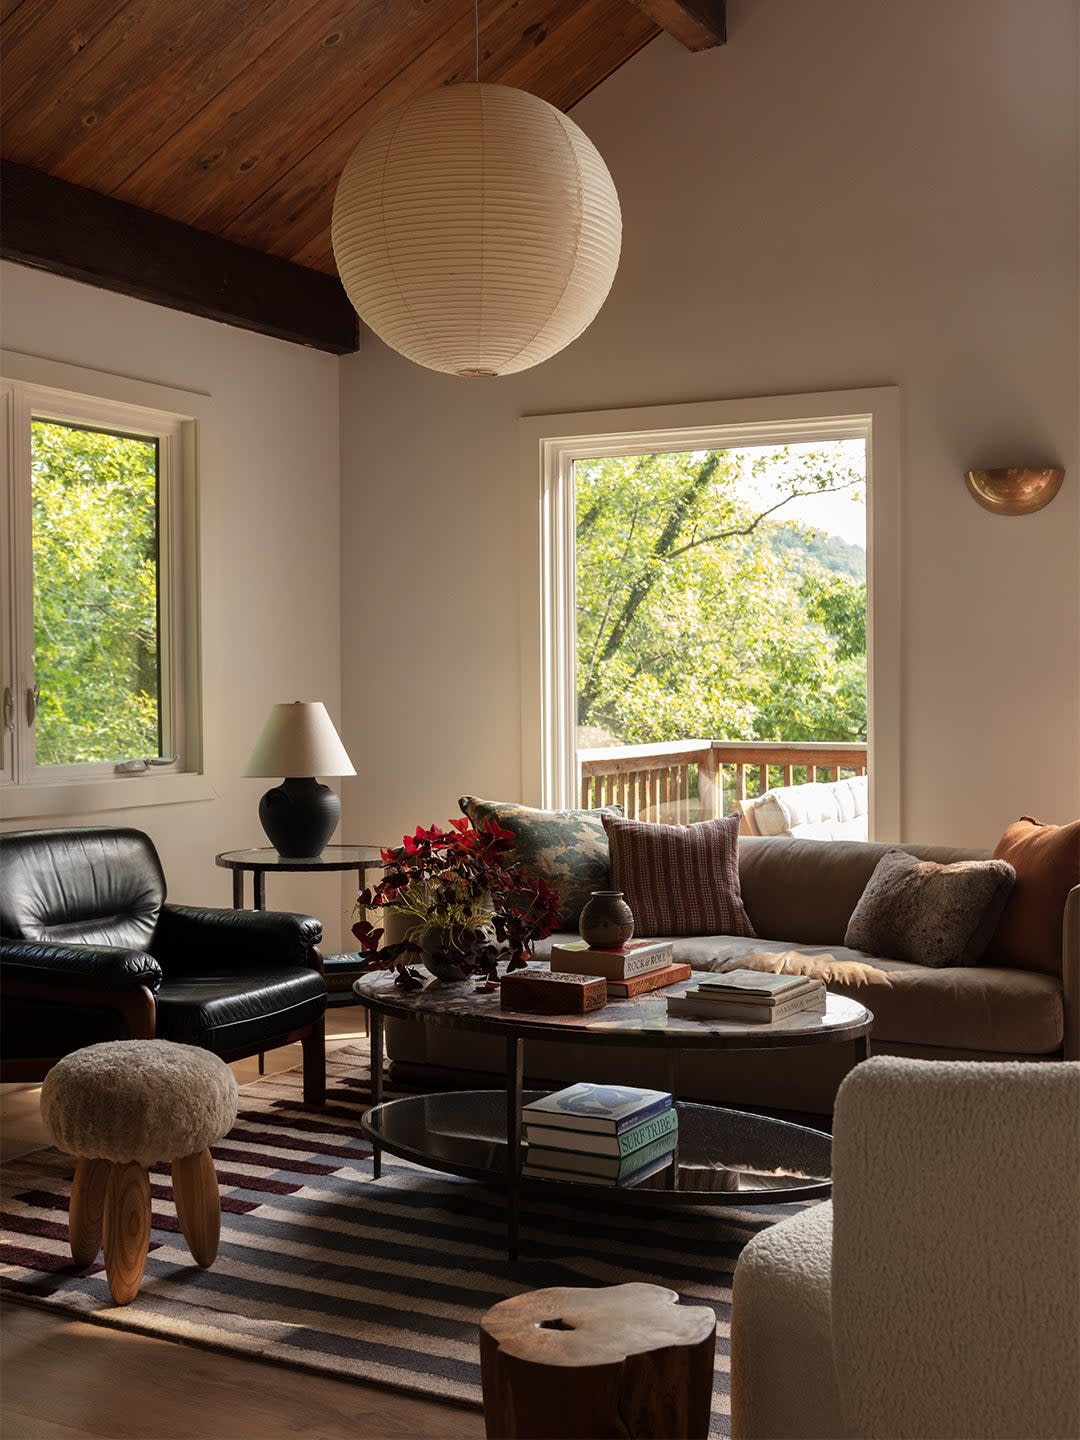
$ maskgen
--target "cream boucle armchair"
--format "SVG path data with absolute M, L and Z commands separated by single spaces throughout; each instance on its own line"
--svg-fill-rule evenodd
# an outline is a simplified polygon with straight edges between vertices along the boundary
M 736 1440 L 886 1440 L 886 1436 L 928 1440 L 1048 1440 L 1080 1437 L 1080 1064 L 929 1062 L 881 1056 L 857 1067 L 840 1088 L 835 1115 L 833 1199 L 774 1227 L 748 1244 L 736 1268 L 732 1316 L 732 1432 Z

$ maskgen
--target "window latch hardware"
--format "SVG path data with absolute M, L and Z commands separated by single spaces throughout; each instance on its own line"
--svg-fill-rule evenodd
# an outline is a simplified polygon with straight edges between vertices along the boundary
M 11 687 L 7 686 L 4 691 L 2 712 L 3 716 L 3 728 L 10 731 L 14 731 L 15 723 L 15 705 L 13 693 Z
M 40 701 L 40 689 L 39 685 L 35 683 L 32 687 L 28 687 L 26 694 L 27 714 L 27 723 L 32 726 L 34 724 Z

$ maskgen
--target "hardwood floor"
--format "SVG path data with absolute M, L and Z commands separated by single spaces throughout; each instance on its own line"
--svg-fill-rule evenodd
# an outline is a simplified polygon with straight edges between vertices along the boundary
M 5 1440 L 245 1440 L 397 1440 L 422 1436 L 429 1440 L 480 1440 L 485 1430 L 480 1414 L 367 1387 L 64 1318 L 21 1305 L 0 1305 L 0 1364 L 2 1376 L 0 1430 Z M 5 1086 L 0 1097 L 0 1153 L 4 1160 L 49 1143 L 38 1114 L 38 1087 Z M 327 1012 L 328 1046 L 363 1043 L 360 1009 L 348 1007 Z M 300 1065 L 300 1045 L 267 1054 L 267 1074 Z M 233 1065 L 241 1085 L 258 1078 L 255 1059 Z

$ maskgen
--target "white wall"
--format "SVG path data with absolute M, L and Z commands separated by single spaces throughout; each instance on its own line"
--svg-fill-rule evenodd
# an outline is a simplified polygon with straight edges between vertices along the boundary
M 257 818 L 258 798 L 270 781 L 241 778 L 250 750 L 272 703 L 297 698 L 323 700 L 334 718 L 340 714 L 339 436 L 336 358 L 19 267 L 5 264 L 0 271 L 3 320 L 0 341 L 11 350 L 212 395 L 214 416 L 203 428 L 200 449 L 200 542 L 205 766 L 216 798 L 201 802 L 3 822 L 2 829 L 79 824 L 128 824 L 148 831 L 161 854 L 171 898 L 181 903 L 230 904 L 231 874 L 213 865 L 216 852 L 266 843 Z M 267 878 L 267 904 L 312 913 L 324 920 L 329 948 L 339 948 L 344 896 L 337 876 L 315 880 L 285 875 Z
M 1080 466 L 1078 454 L 1076 6 L 1069 0 L 729 0 L 729 45 L 694 56 L 661 37 L 573 111 L 608 160 L 624 206 L 624 254 L 607 306 L 579 342 L 543 366 L 510 379 L 462 381 L 420 370 L 371 338 L 341 366 L 343 488 L 344 738 L 362 775 L 347 792 L 345 828 L 354 839 L 393 840 L 407 826 L 453 815 L 461 791 L 512 799 L 521 791 L 518 569 L 532 534 L 523 532 L 517 422 L 521 414 L 895 384 L 903 391 L 903 831 L 911 838 L 988 846 L 1019 813 L 1065 822 L 1080 813 Z M 1069 467 L 1064 489 L 1049 509 L 1021 520 L 992 517 L 968 497 L 961 475 L 969 466 L 1053 461 Z

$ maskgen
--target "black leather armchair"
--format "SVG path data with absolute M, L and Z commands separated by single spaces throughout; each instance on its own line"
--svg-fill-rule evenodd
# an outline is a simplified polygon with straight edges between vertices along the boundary
M 320 953 L 321 924 L 312 917 L 285 913 L 196 908 L 167 904 L 164 875 L 152 840 L 139 830 L 102 827 L 12 832 L 0 836 L 0 1079 L 39 1080 L 63 1054 L 103 1039 L 158 1037 L 201 1046 L 230 1061 L 298 1040 L 303 1044 L 304 1101 L 321 1105 L 325 1099 L 325 984 Z

